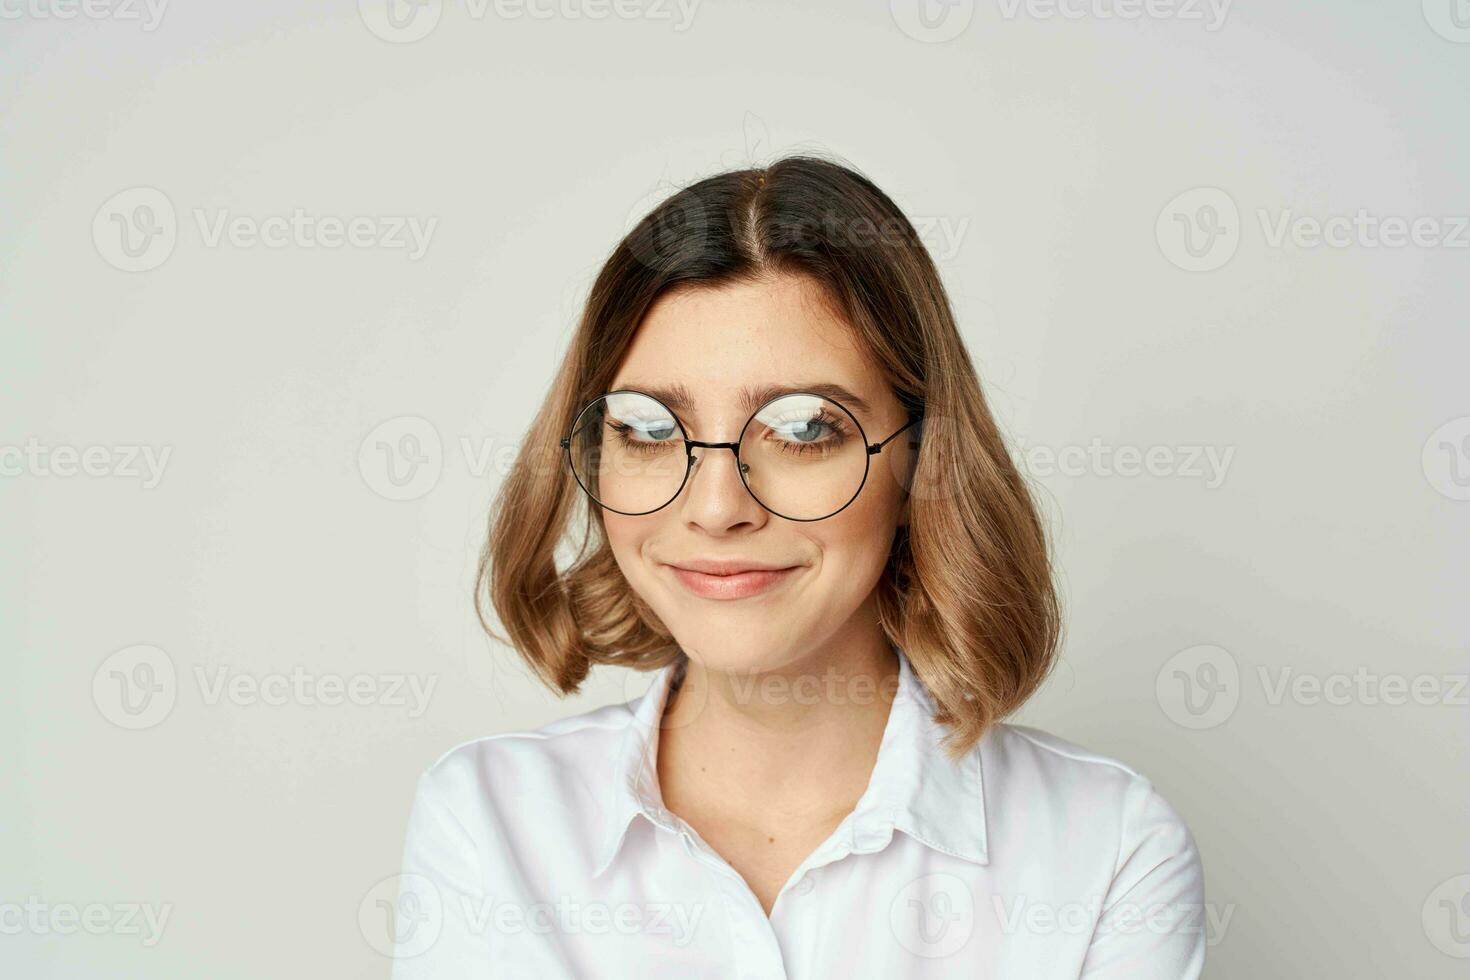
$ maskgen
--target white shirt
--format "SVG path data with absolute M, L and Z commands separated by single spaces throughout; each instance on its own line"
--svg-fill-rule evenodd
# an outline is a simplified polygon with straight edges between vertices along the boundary
M 1191 832 L 1146 778 L 1130 768 L 1032 728 L 997 725 L 956 765 L 940 749 L 933 700 L 898 649 L 899 683 L 869 785 L 852 813 L 790 874 L 768 916 L 747 884 L 686 822 L 663 807 L 656 771 L 658 724 L 678 663 L 659 669 L 645 695 L 540 727 L 476 739 L 450 750 L 421 776 L 411 814 L 394 919 L 394 978 L 677 978 L 681 980 L 827 980 L 831 978 L 1004 978 L 1008 980 L 1193 980 L 1201 975 L 1206 945 L 1202 869 Z

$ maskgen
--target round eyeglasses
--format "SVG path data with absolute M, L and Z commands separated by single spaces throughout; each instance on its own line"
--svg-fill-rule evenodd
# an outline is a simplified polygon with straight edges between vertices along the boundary
M 794 521 L 815 521 L 832 517 L 854 501 L 865 484 L 871 461 L 891 440 L 923 419 L 921 413 L 910 413 L 909 422 L 880 442 L 869 444 L 857 418 L 841 404 L 823 395 L 800 391 L 774 397 L 751 415 L 735 443 L 692 441 L 674 412 L 653 396 L 634 390 L 617 390 L 593 399 L 578 413 L 569 435 L 560 440 L 575 480 L 597 505 L 620 514 L 640 517 L 671 504 L 684 487 L 697 460 L 694 449 L 728 449 L 734 453 L 742 483 L 759 505 L 777 516 Z

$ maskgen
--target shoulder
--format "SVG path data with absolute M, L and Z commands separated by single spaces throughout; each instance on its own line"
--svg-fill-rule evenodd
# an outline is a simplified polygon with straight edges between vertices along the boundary
M 461 818 L 481 822 L 488 811 L 498 815 L 532 812 L 535 803 L 574 804 L 596 800 L 632 724 L 631 704 L 613 704 L 551 722 L 537 728 L 503 732 L 470 739 L 448 749 L 423 771 L 419 783 L 419 797 L 445 806 Z
M 1155 855 L 1173 855 L 1185 863 L 1198 863 L 1194 839 L 1182 815 L 1143 772 L 1127 763 L 1032 727 L 1000 723 L 993 728 L 979 745 L 988 819 L 999 833 L 1009 832 L 1034 839 L 1036 832 L 1050 832 L 1065 851 L 1079 846 L 1114 851 L 1118 870 L 1141 848 Z
M 1011 724 L 997 724 L 980 744 L 984 775 L 1006 782 L 1013 791 L 1029 790 L 1041 800 L 1062 805 L 1078 802 L 1095 804 L 1153 791 L 1152 781 L 1131 764 L 1061 738 L 1038 728 Z
M 1083 974 L 1088 977 L 1200 977 L 1206 952 L 1206 926 L 1215 919 L 1205 902 L 1204 869 L 1192 834 L 1184 819 L 1148 778 L 1129 764 L 1033 728 L 1001 724 L 982 740 L 982 776 L 990 823 L 989 803 L 995 801 L 999 840 L 993 853 L 1024 880 L 1033 881 L 1038 861 L 1058 900 L 1096 909 Z
M 1075 793 L 1088 794 L 1114 794 L 1150 781 L 1130 764 L 1066 740 L 1038 728 L 1011 724 L 996 724 L 981 743 L 982 758 L 987 777 L 993 772 L 997 777 L 1055 791 L 1062 797 Z

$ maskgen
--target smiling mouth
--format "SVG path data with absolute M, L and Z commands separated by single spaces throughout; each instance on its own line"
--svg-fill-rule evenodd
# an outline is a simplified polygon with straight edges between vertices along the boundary
M 705 573 L 673 565 L 667 565 L 676 579 L 688 592 L 702 598 L 725 600 L 748 598 L 768 592 L 791 578 L 800 566 L 772 570 L 755 569 L 724 575 Z

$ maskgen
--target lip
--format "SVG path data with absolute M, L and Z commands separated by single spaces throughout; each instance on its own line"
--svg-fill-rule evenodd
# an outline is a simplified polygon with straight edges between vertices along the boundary
M 763 566 L 742 561 L 692 561 L 679 565 L 665 565 L 686 590 L 701 598 L 728 600 L 746 598 L 764 593 L 789 579 L 800 566 L 780 567 Z

